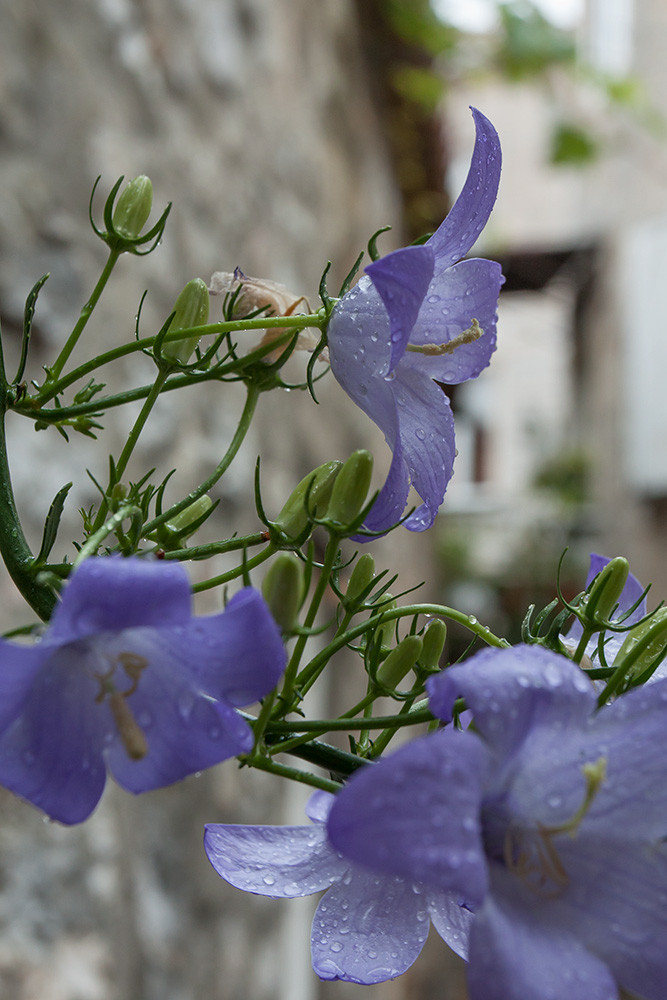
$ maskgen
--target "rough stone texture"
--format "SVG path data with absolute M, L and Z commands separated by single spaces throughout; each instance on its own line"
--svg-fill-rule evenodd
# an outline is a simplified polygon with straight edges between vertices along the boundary
M 174 199 L 165 244 L 145 260 L 124 257 L 73 361 L 133 335 L 134 316 L 142 291 L 148 289 L 141 331 L 154 333 L 186 280 L 240 264 L 247 273 L 280 280 L 315 302 L 320 273 L 329 255 L 334 262 L 332 290 L 373 231 L 398 217 L 397 201 L 385 159 L 381 133 L 367 96 L 353 9 L 345 0 L 41 0 L 0 0 L 0 306 L 10 363 L 15 363 L 25 295 L 39 274 L 52 273 L 40 297 L 29 377 L 39 378 L 41 365 L 53 357 L 100 273 L 105 251 L 86 223 L 86 200 L 98 172 L 102 193 L 121 175 L 150 174 L 157 208 Z M 214 877 L 200 846 L 205 821 L 279 822 L 296 808 L 286 787 L 256 772 L 240 775 L 230 763 L 181 785 L 135 799 L 110 786 L 93 820 L 74 830 L 45 823 L 37 812 L 0 790 L 0 993 L 4 1000 L 308 1000 L 319 988 L 309 968 L 303 917 L 287 917 L 289 904 L 244 897 Z M 256 429 L 216 495 L 222 498 L 217 534 L 256 525 L 248 491 L 256 454 L 261 450 L 267 503 L 275 512 L 297 478 L 322 461 L 379 439 L 363 416 L 344 404 L 338 387 L 327 379 L 318 410 L 302 392 L 263 397 Z M 40 523 L 56 490 L 71 478 L 75 483 L 56 554 L 79 528 L 76 509 L 96 497 L 84 469 L 104 479 L 107 453 L 117 449 L 133 415 L 115 413 L 98 449 L 80 437 L 68 445 L 52 430 L 37 434 L 23 417 L 9 419 L 13 477 L 30 540 L 38 545 Z M 236 386 L 207 386 L 160 402 L 144 434 L 151 461 L 162 474 L 176 465 L 172 496 L 193 485 L 220 459 L 243 400 Z M 409 566 L 405 537 L 393 542 L 394 561 L 406 569 L 401 585 L 409 587 L 428 575 L 429 541 L 411 536 Z M 322 987 L 330 998 L 405 996 L 406 984 L 368 990 L 340 985 Z M 151 362 L 141 357 L 110 372 L 109 384 L 151 380 Z M 1 588 L 3 627 L 32 620 L 5 580 Z M 299 939 L 281 930 L 280 921 L 300 922 Z M 385 469 L 389 456 L 382 444 L 377 456 Z

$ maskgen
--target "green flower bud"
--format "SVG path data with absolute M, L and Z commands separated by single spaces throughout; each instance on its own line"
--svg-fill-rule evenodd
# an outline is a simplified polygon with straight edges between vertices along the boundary
M 423 643 L 423 653 L 421 659 L 427 669 L 431 671 L 435 671 L 439 669 L 439 664 L 444 648 L 447 636 L 447 626 L 441 619 L 434 619 L 425 630 L 422 637 Z
M 621 664 L 625 664 L 627 668 L 625 672 L 634 677 L 640 677 L 645 674 L 647 680 L 659 662 L 667 646 L 667 607 L 661 607 L 653 614 L 650 619 L 639 624 L 629 631 L 614 661 L 614 668 L 620 668 Z
M 308 524 L 307 508 L 317 518 L 323 517 L 326 513 L 336 477 L 342 467 L 342 463 L 338 461 L 330 461 L 318 467 L 301 480 L 292 493 L 273 524 L 286 536 L 291 539 L 296 539 L 304 532 Z
M 629 574 L 629 564 L 626 558 L 618 556 L 612 559 L 607 563 L 593 581 L 587 597 L 581 607 L 580 620 L 584 627 L 590 626 L 600 626 L 608 622 L 618 603 Z
M 205 515 L 213 505 L 213 502 L 208 495 L 203 495 L 168 521 L 165 526 L 169 531 L 185 539 L 191 533 L 187 529 Z
M 337 525 L 348 526 L 354 522 L 365 504 L 371 481 L 373 462 L 372 455 L 367 451 L 362 449 L 353 453 L 344 464 L 335 482 L 328 510 L 328 518 Z
M 152 206 L 152 183 L 146 175 L 140 175 L 129 182 L 117 201 L 113 214 L 113 228 L 120 235 L 129 239 L 135 239 L 139 237 L 144 226 L 149 218 Z
M 403 679 L 414 666 L 422 651 L 423 646 L 422 637 L 415 635 L 409 635 L 402 640 L 389 654 L 382 664 L 377 673 L 377 680 L 389 689 L 396 688 Z
M 209 315 L 209 293 L 205 282 L 199 277 L 188 282 L 178 297 L 174 306 L 174 316 L 169 328 L 169 334 L 202 325 L 207 323 Z M 186 364 L 198 343 L 200 338 L 196 335 L 180 340 L 165 340 L 162 347 L 162 354 L 164 358 Z
M 375 575 L 375 564 L 373 556 L 369 553 L 363 553 L 358 559 L 350 576 L 346 593 L 347 601 L 354 601 L 367 589 L 373 580 Z
M 303 571 L 301 562 L 292 554 L 287 552 L 281 552 L 275 557 L 264 579 L 262 586 L 262 594 L 275 620 L 283 631 L 290 632 L 294 630 L 303 595 Z
M 389 646 L 393 640 L 396 624 L 395 620 L 391 620 L 382 625 L 380 629 L 381 643 L 384 646 Z M 397 602 L 389 591 L 382 594 L 381 603 L 381 607 L 377 611 L 378 616 L 396 608 Z

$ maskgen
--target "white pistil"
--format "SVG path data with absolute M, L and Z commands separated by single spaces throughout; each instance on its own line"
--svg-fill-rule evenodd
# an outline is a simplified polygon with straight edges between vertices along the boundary
M 124 694 L 115 691 L 109 695 L 109 705 L 112 712 L 117 729 L 125 750 L 132 760 L 142 760 L 148 752 L 148 745 L 145 735 L 135 719 L 132 712 L 125 699 Z
M 473 317 L 470 327 L 463 331 L 446 343 L 438 344 L 428 343 L 430 344 L 418 345 L 408 344 L 406 350 L 412 352 L 423 354 L 425 356 L 442 356 L 448 354 L 452 354 L 459 346 L 472 343 L 479 339 L 484 333 L 477 319 Z
M 144 733 L 134 717 L 132 710 L 125 699 L 136 691 L 142 671 L 148 666 L 148 659 L 133 653 L 121 652 L 116 657 L 105 674 L 96 674 L 101 689 L 95 699 L 98 704 L 108 697 L 110 709 L 125 751 L 132 760 L 142 760 L 148 752 L 148 744 Z M 116 664 L 120 664 L 131 681 L 131 685 L 126 691 L 117 691 L 112 679 L 116 668 Z

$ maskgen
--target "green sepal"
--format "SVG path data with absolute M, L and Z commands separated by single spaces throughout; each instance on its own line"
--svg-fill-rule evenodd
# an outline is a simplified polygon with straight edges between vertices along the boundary
M 73 483 L 69 482 L 58 491 L 51 504 L 45 521 L 40 549 L 33 563 L 34 568 L 42 566 L 47 560 L 55 542 L 57 535 L 66 499 Z

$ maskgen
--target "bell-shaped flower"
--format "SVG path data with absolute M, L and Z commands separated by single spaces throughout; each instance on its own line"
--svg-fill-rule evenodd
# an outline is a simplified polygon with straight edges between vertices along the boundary
M 586 677 L 570 659 L 538 646 L 484 651 L 428 681 L 431 711 L 449 721 L 456 697 L 462 696 L 474 715 L 475 731 L 445 730 L 413 741 L 376 765 L 359 770 L 337 797 L 327 821 L 330 841 L 349 861 L 386 877 L 400 877 L 440 891 L 458 893 L 474 911 L 469 946 L 468 983 L 470 1000 L 618 1000 L 619 987 L 645 1000 L 663 1000 L 667 976 L 667 764 L 663 738 L 667 728 L 667 680 L 634 689 L 596 712 L 595 690 Z
M 418 958 L 428 934 L 429 920 L 452 949 L 465 958 L 472 914 L 450 893 L 426 888 L 400 877 L 380 875 L 344 860 L 328 843 L 325 824 L 335 797 L 326 792 L 314 792 L 306 809 L 312 824 L 301 826 L 254 826 L 207 824 L 204 843 L 207 854 L 217 873 L 235 887 L 261 895 L 292 898 L 328 890 L 319 903 L 312 923 L 311 954 L 314 971 L 323 979 L 367 984 L 382 982 L 402 974 Z
M 498 294 L 503 280 L 500 264 L 484 259 L 463 259 L 484 228 L 496 199 L 501 167 L 500 143 L 494 127 L 479 111 L 473 109 L 476 131 L 476 141 L 467 180 L 449 215 L 425 244 L 397 250 L 369 265 L 360 280 L 335 306 L 327 329 L 332 373 L 353 401 L 380 427 L 393 453 L 388 477 L 364 525 L 369 531 L 384 532 L 404 515 L 411 483 L 424 503 L 405 520 L 406 527 L 420 532 L 432 524 L 452 474 L 455 451 L 453 416 L 448 399 L 438 383 L 454 385 L 476 377 L 486 367 L 495 348 Z
M 633 574 L 629 573 L 624 587 L 618 599 L 618 604 L 613 616 L 621 625 L 624 631 L 605 630 L 602 634 L 604 655 L 607 665 L 612 666 L 616 657 L 627 635 L 627 629 L 646 616 L 647 608 L 645 589 Z M 591 553 L 586 585 L 586 591 L 598 575 L 610 561 L 609 558 L 596 553 Z M 561 637 L 568 650 L 572 652 L 576 649 L 583 635 L 582 623 L 576 618 L 567 633 Z M 599 650 L 600 636 L 597 632 L 586 645 L 586 654 L 593 663 L 599 665 Z
M 0 783 L 41 809 L 52 818 L 71 825 L 89 817 L 103 793 L 107 768 L 120 785 L 135 794 L 162 787 L 253 747 L 253 731 L 235 709 L 260 699 L 275 687 L 285 666 L 285 654 L 279 631 L 259 593 L 248 587 L 232 597 L 223 613 L 205 617 L 192 617 L 189 578 L 181 565 L 137 558 L 88 558 L 73 572 L 44 635 L 30 646 L 0 639 Z

